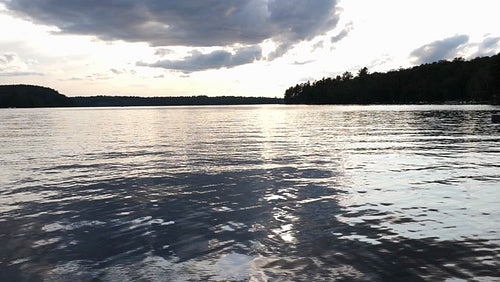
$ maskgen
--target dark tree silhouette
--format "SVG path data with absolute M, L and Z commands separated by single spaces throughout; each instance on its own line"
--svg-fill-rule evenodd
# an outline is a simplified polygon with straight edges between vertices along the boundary
M 312 83 L 308 82 L 291 87 L 285 91 L 284 103 L 293 104 L 392 104 L 415 103 L 441 103 L 450 102 L 489 103 L 498 104 L 500 97 L 500 54 L 490 57 L 477 58 L 466 62 L 463 58 L 457 58 L 452 61 L 441 61 L 422 65 L 407 69 L 403 69 L 380 73 L 375 72 L 370 74 L 367 67 L 361 68 L 355 78 L 350 72 L 345 72 L 340 76 L 333 78 L 324 78 Z
M 227 96 L 209 97 L 204 95 L 196 96 L 172 97 L 144 97 L 122 96 L 108 96 L 100 95 L 102 96 L 80 97 L 71 98 L 75 106 L 84 107 L 95 107 L 118 106 L 169 106 L 192 105 L 230 105 L 253 104 L 282 104 L 284 99 L 260 97 L 249 97 Z
M 0 108 L 17 107 L 23 108 L 30 107 L 67 107 L 71 106 L 78 107 L 94 107 L 117 106 L 163 106 L 186 105 L 229 105 L 252 104 L 279 104 L 283 103 L 283 99 L 262 97 L 247 97 L 229 96 L 209 97 L 204 95 L 187 97 L 144 97 L 122 96 L 102 96 L 80 97 L 67 97 L 50 88 L 28 85 L 5 85 L 0 87 Z
M 368 73 L 368 68 L 366 67 L 363 68 L 358 71 L 358 77 L 363 78 L 368 76 L 369 72 Z
M 346 81 L 352 79 L 353 77 L 352 73 L 351 73 L 347 71 L 345 72 L 344 72 L 342 76 L 342 80 Z
M 72 105 L 71 99 L 50 88 L 30 85 L 0 85 L 0 107 L 6 108 L 11 107 L 21 107 L 25 108 L 38 107 L 63 107 Z

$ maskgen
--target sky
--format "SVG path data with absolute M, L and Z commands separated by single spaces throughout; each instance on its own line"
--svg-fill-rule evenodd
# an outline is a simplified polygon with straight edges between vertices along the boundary
M 500 52 L 500 1 L 496 0 L 261 0 L 71 0 L 0 0 L 0 84 L 30 84 L 50 87 L 68 96 L 114 95 L 153 96 L 167 96 L 220 95 L 282 97 L 287 88 L 298 83 L 339 75 L 346 71 L 356 74 L 359 69 L 366 67 L 372 72 L 381 72 L 459 57 L 470 59 L 480 56 L 490 56 Z

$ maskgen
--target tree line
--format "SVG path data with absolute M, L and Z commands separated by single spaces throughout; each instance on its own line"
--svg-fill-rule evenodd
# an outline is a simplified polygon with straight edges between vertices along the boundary
M 50 88 L 40 86 L 28 85 L 0 85 L 0 108 L 18 107 L 19 108 L 48 107 L 65 107 L 71 105 L 72 103 L 71 99 L 64 95 L 59 93 L 55 90 Z
M 108 96 L 100 95 L 102 96 L 80 97 L 74 97 L 70 99 L 73 101 L 74 106 L 83 107 L 95 107 L 118 106 L 166 106 L 199 105 L 234 105 L 257 104 L 274 104 L 283 103 L 283 99 L 276 98 L 258 97 L 225 96 L 210 97 L 205 95 L 191 96 L 163 97 L 112 96 Z
M 395 70 L 384 73 L 370 73 L 366 67 L 359 70 L 355 77 L 351 72 L 346 72 L 333 78 L 326 78 L 313 82 L 301 83 L 289 88 L 285 91 L 284 100 L 286 104 L 400 104 L 461 102 L 466 103 L 483 103 L 498 104 L 500 99 L 500 53 L 495 56 L 476 58 L 469 61 L 459 58 L 449 61 L 443 60 L 406 69 Z
M 188 105 L 232 105 L 255 104 L 279 104 L 283 103 L 283 99 L 279 98 L 255 97 L 225 96 L 211 97 L 203 95 L 196 96 L 164 97 L 148 97 L 126 96 L 105 96 L 105 95 L 85 97 L 68 97 L 50 88 L 40 86 L 28 85 L 0 85 L 0 108 L 23 108 L 46 107 L 98 107 L 121 106 L 165 106 Z

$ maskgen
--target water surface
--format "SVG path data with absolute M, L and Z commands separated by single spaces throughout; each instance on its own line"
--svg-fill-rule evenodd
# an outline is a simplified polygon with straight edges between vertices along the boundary
M 5 281 L 138 281 L 177 281 L 220 280 L 287 281 L 291 280 L 428 281 L 500 280 L 500 125 L 491 123 L 491 114 L 500 111 L 499 107 L 483 106 L 253 106 L 126 108 L 0 109 L 0 280 Z

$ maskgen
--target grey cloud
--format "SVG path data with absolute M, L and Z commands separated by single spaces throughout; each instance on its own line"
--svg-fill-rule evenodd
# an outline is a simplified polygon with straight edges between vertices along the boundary
M 498 47 L 498 44 L 500 40 L 500 37 L 495 37 L 497 38 L 487 38 L 481 43 L 481 47 L 482 49 L 487 48 L 494 48 Z
M 125 72 L 122 70 L 118 70 L 113 68 L 109 70 L 111 71 L 111 72 L 115 74 L 122 74 Z
M 215 0 L 195 0 L 185 1 L 163 0 L 116 0 L 112 1 L 80 0 L 0 0 L 11 13 L 38 23 L 59 27 L 59 33 L 70 34 L 92 35 L 102 40 L 123 40 L 129 42 L 145 42 L 154 47 L 176 46 L 207 47 L 215 46 L 222 47 L 240 45 L 254 46 L 270 39 L 279 46 L 266 59 L 273 60 L 283 55 L 297 43 L 304 40 L 309 40 L 334 28 L 339 20 L 337 5 L 338 0 L 229 0 L 225 1 Z M 155 66 L 186 70 L 205 69 L 212 64 L 215 68 L 233 66 L 236 62 L 247 63 L 249 59 L 220 52 L 208 56 L 197 54 L 186 58 L 186 62 L 176 61 L 160 61 Z M 169 54 L 169 49 L 158 48 L 154 54 L 161 57 Z M 198 61 L 206 64 L 199 67 L 189 65 Z
M 334 43 L 335 43 L 341 40 L 347 36 L 349 32 L 345 29 L 340 32 L 340 33 L 335 36 L 331 37 L 331 42 Z
M 90 74 L 79 77 L 73 77 L 65 79 L 59 79 L 59 81 L 93 81 L 106 80 L 111 79 L 111 77 L 104 73 L 92 73 L 94 74 Z
M 58 79 L 61 81 L 90 81 L 107 80 L 112 78 L 106 73 L 91 73 L 93 74 L 88 74 L 83 76 L 67 78 L 68 79 Z
M 500 37 L 496 37 L 494 38 L 488 37 L 483 40 L 483 42 L 479 43 L 478 46 L 478 51 L 473 55 L 474 57 L 485 56 L 491 56 L 497 54 L 497 53 L 500 48 Z
M 124 68 L 120 69 L 112 68 L 108 70 L 114 75 L 131 74 L 133 75 L 136 74 L 136 71 L 132 69 L 128 69 Z
M 383 66 L 394 61 L 394 59 L 388 55 L 386 55 L 382 57 L 371 61 L 367 66 L 369 70 L 376 69 L 381 66 Z
M 153 46 L 226 46 L 238 43 L 248 45 L 258 44 L 267 39 L 272 39 L 283 44 L 289 45 L 302 40 L 308 40 L 335 27 L 338 21 L 336 10 L 337 0 L 253 0 L 244 1 L 232 0 L 225 1 L 215 0 L 170 1 L 160 0 L 146 0 L 142 1 L 130 0 L 101 1 L 76 0 L 0 0 L 11 12 L 39 23 L 57 26 L 62 33 L 93 35 L 105 40 L 123 40 L 131 42 L 146 42 Z
M 324 41 L 322 40 L 316 43 L 312 46 L 313 51 L 317 49 L 323 48 L 324 46 Z
M 156 67 L 174 70 L 178 70 L 186 73 L 211 69 L 228 68 L 249 63 L 250 63 L 261 58 L 262 54 L 261 48 L 257 46 L 249 46 L 251 47 L 240 48 L 234 53 L 222 50 L 217 50 L 207 54 L 204 54 L 196 50 L 191 52 L 191 55 L 181 60 L 163 60 L 153 63 L 138 62 L 137 65 L 139 66 Z
M 159 48 L 157 49 L 156 49 L 154 54 L 158 56 L 163 57 L 169 54 L 171 54 L 175 52 L 167 48 Z
M 0 55 L 0 76 L 5 77 L 29 76 L 40 76 L 44 75 L 43 73 L 31 71 L 29 68 L 29 64 L 24 61 L 15 53 L 5 53 Z
M 279 44 L 274 51 L 269 54 L 267 58 L 270 62 L 271 61 L 284 55 L 293 45 L 290 43 L 282 43 L 284 44 Z
M 450 59 L 456 57 L 460 49 L 460 47 L 467 43 L 470 38 L 466 35 L 458 35 L 441 40 L 435 41 L 418 48 L 411 52 L 410 56 L 414 58 L 415 63 L 420 64 L 425 63 L 429 63 L 445 59 Z
M 112 78 L 107 74 L 105 73 L 94 73 L 85 76 L 85 79 L 93 81 L 100 80 L 107 80 Z
M 296 61 L 293 63 L 291 64 L 294 65 L 303 65 L 308 64 L 316 61 L 314 60 L 308 60 L 304 61 Z
M 35 72 L 24 72 L 20 71 L 22 72 L 0 72 L 0 76 L 5 77 L 10 77 L 27 76 L 41 76 L 45 75 L 43 73 Z
M 298 80 L 302 83 L 305 83 L 317 80 L 313 77 L 304 77 Z
M 345 28 L 340 32 L 336 35 L 332 37 L 331 38 L 331 43 L 335 43 L 340 41 L 346 37 L 352 31 L 353 27 L 353 22 L 346 24 Z
M 57 79 L 60 81 L 80 81 L 84 80 L 83 78 L 79 77 L 70 77 L 72 78 L 64 79 Z
M 12 53 L 5 53 L 1 55 L 0 56 L 0 70 L 4 70 L 10 66 L 14 62 L 17 57 L 17 55 Z
M 15 54 L 7 53 L 6 54 L 0 55 L 0 64 L 5 65 L 11 63 L 14 59 L 16 55 Z

